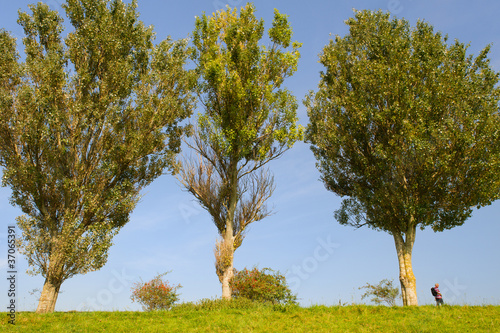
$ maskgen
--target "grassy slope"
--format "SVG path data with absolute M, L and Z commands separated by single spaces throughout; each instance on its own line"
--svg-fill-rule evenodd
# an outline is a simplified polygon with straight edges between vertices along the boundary
M 500 332 L 500 306 L 458 306 L 437 308 L 433 306 L 410 307 L 406 308 L 397 307 L 391 308 L 379 306 L 355 306 L 335 307 L 315 306 L 307 308 L 284 308 L 260 307 L 237 309 L 193 309 L 187 308 L 164 312 L 104 312 L 58 313 L 39 315 L 32 313 L 18 313 L 16 326 L 7 324 L 6 314 L 2 313 L 4 318 L 0 325 L 0 331 L 45 332 L 250 332 L 402 332 Z

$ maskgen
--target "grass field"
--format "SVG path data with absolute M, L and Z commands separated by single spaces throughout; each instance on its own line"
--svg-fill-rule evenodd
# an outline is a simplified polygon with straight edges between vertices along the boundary
M 253 305 L 233 306 L 215 306 L 209 302 L 204 304 L 184 304 L 169 311 L 149 312 L 59 312 L 41 315 L 30 312 L 16 313 L 16 325 L 8 324 L 6 313 L 2 313 L 4 318 L 0 326 L 1 332 L 175 332 L 456 332 L 500 332 L 500 306 L 444 306 L 440 308 L 433 306 L 407 307 L 392 307 L 359 305 L 343 306 L 313 306 L 305 308 L 294 306 Z

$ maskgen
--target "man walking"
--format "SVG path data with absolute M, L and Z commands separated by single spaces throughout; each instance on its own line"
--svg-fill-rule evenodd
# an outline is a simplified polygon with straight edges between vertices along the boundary
M 444 304 L 441 293 L 440 293 L 439 289 L 439 285 L 437 282 L 434 287 L 432 289 L 432 293 L 435 298 L 436 302 L 436 305 L 439 306 Z

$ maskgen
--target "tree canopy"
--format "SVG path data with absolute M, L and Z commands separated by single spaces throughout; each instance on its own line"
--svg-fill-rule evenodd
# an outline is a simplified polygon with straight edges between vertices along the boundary
M 17 220 L 22 233 L 22 249 L 33 272 L 42 274 L 46 279 L 37 312 L 53 312 L 61 282 L 77 274 L 82 274 L 99 269 L 105 264 L 113 237 L 128 220 L 143 188 L 168 169 L 173 172 L 183 130 L 179 122 L 191 115 L 194 101 L 190 94 L 192 81 L 190 74 L 183 69 L 187 56 L 187 41 L 176 42 L 166 39 L 153 47 L 154 32 L 138 20 L 135 1 L 129 4 L 116 0 L 68 0 L 63 6 L 73 29 L 64 39 L 61 35 L 63 19 L 45 4 L 30 5 L 31 13 L 20 12 L 18 21 L 24 29 L 25 62 L 19 62 L 15 40 L 5 30 L 0 33 L 0 164 L 3 168 L 3 185 L 12 188 L 11 202 L 26 213 Z
M 345 198 L 335 216 L 339 223 L 357 227 L 366 226 L 387 232 L 394 236 L 400 262 L 403 304 L 416 304 L 416 293 L 410 297 L 407 286 L 414 290 L 414 279 L 411 267 L 411 254 L 416 228 L 430 227 L 436 232 L 462 225 L 471 214 L 473 208 L 488 205 L 500 196 L 500 127 L 498 74 L 491 69 L 488 57 L 489 45 L 475 57 L 467 54 L 468 46 L 458 41 L 452 42 L 426 22 L 420 21 L 412 29 L 406 20 L 393 18 L 383 12 L 355 11 L 355 17 L 348 20 L 349 32 L 345 37 L 336 36 L 323 50 L 319 60 L 325 68 L 316 93 L 310 93 L 305 102 L 310 120 L 306 133 L 307 141 L 311 143 L 321 177 L 327 189 Z

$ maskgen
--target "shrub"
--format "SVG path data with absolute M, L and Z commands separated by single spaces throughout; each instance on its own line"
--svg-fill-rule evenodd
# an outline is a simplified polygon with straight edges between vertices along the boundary
M 358 289 L 366 289 L 366 292 L 362 295 L 362 299 L 373 296 L 371 300 L 377 304 L 386 303 L 390 306 L 396 306 L 396 299 L 399 294 L 399 289 L 393 286 L 393 280 L 383 279 L 385 280 L 380 281 L 378 285 L 372 285 L 368 283 L 364 286 Z
M 181 286 L 180 284 L 176 286 L 170 286 L 168 282 L 163 280 L 162 277 L 168 273 L 159 274 L 150 281 L 145 283 L 141 282 L 136 282 L 132 288 L 132 294 L 131 299 L 140 303 L 145 311 L 162 310 L 167 310 L 179 299 L 177 291 Z
M 240 271 L 236 271 L 230 282 L 233 298 L 246 298 L 253 301 L 264 302 L 269 302 L 273 304 L 296 304 L 297 296 L 293 295 L 287 284 L 284 276 L 278 271 L 274 271 L 269 268 L 264 268 L 261 270 L 255 267 L 251 270 L 245 269 Z

